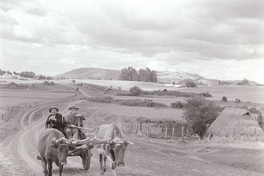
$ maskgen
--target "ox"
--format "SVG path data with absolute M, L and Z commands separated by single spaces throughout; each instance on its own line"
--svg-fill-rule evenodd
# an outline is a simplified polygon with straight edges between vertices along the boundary
M 38 142 L 38 149 L 39 155 L 37 158 L 42 161 L 43 172 L 45 176 L 52 176 L 52 163 L 55 162 L 55 163 L 59 168 L 59 175 L 61 176 L 62 174 L 63 167 L 67 162 L 67 157 L 70 145 L 68 140 L 65 137 L 62 132 L 61 132 L 56 129 L 51 128 L 44 131 L 40 136 Z M 48 165 L 48 170 L 47 168 Z
M 110 162 L 110 167 L 112 170 L 113 175 L 116 176 L 116 171 L 115 173 L 116 166 L 118 166 L 125 165 L 124 160 L 125 150 L 128 145 L 129 144 L 133 145 L 133 144 L 130 140 L 125 139 L 123 134 L 119 127 L 116 124 L 112 123 L 111 124 L 99 126 L 96 130 L 95 135 L 97 139 L 110 139 L 113 141 L 109 144 L 107 144 L 101 145 L 103 144 L 96 145 L 99 154 L 99 158 L 101 174 L 103 176 L 106 170 L 106 161 L 107 157 Z

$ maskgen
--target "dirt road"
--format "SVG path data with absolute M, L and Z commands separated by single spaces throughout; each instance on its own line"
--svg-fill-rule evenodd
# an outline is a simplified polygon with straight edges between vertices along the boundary
M 167 143 L 161 140 L 155 140 L 142 137 L 131 136 L 127 136 L 136 144 L 127 148 L 125 160 L 126 162 L 126 166 L 117 168 L 117 175 L 128 176 L 209 176 L 259 176 L 264 174 L 259 173 L 213 163 L 204 160 L 194 153 L 188 153 L 177 149 L 174 144 Z M 8 137 L 0 144 L 0 175 L 7 176 L 27 176 L 39 176 L 43 175 L 40 161 L 36 159 L 37 154 L 38 154 L 36 149 L 38 136 L 44 129 L 44 125 L 47 115 L 47 111 L 51 104 L 49 104 L 33 107 L 25 112 L 20 119 L 20 127 L 19 133 Z M 80 157 L 68 157 L 68 162 L 64 169 L 63 175 L 68 176 L 76 175 L 79 176 L 92 176 L 99 175 L 99 165 L 97 153 L 93 148 L 93 156 L 91 162 L 91 168 L 87 171 L 83 170 Z M 58 105 L 62 114 L 65 114 L 68 106 L 73 103 L 75 104 L 79 102 L 63 102 Z M 54 175 L 58 175 L 58 169 L 54 164 Z M 106 176 L 110 176 L 112 174 L 108 166 L 107 169 Z

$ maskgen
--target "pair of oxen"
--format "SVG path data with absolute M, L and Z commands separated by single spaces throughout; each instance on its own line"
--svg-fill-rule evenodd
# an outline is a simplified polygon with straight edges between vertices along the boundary
M 38 143 L 38 150 L 39 154 L 37 158 L 42 161 L 43 172 L 45 176 L 52 176 L 52 167 L 53 161 L 59 168 L 59 175 L 62 176 L 63 167 L 67 162 L 67 156 L 77 147 L 86 147 L 90 150 L 95 146 L 99 154 L 99 159 L 100 165 L 101 175 L 104 175 L 106 168 L 106 163 L 107 157 L 110 162 L 110 167 L 114 176 L 116 176 L 115 170 L 117 166 L 125 165 L 124 161 L 124 157 L 126 148 L 129 144 L 134 145 L 130 140 L 125 139 L 123 134 L 119 127 L 116 124 L 112 123 L 111 124 L 99 126 L 95 132 L 95 137 L 91 139 L 80 140 L 72 139 L 68 140 L 59 130 L 53 129 L 47 129 L 40 135 Z

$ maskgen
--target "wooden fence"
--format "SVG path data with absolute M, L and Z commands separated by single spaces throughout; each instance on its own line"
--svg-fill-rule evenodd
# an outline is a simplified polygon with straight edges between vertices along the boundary
M 184 123 L 172 122 L 153 122 L 149 121 L 143 122 L 138 121 L 140 122 L 124 122 L 121 127 L 122 131 L 127 134 L 132 134 L 142 136 L 147 136 L 147 137 L 160 139 L 171 140 L 182 138 L 183 141 L 185 137 L 189 137 L 191 136 L 188 128 L 188 125 Z
M 0 117 L 0 120 L 4 120 L 7 121 L 12 118 L 14 114 L 15 114 L 21 109 L 34 106 L 42 103 L 40 102 L 35 102 L 31 103 L 20 103 L 19 105 L 11 106 L 7 106 L 6 108 L 6 112 L 2 113 Z

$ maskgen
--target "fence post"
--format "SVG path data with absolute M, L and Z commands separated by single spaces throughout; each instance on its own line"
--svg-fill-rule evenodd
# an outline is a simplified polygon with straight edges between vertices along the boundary
M 182 140 L 184 143 L 184 125 L 182 125 L 181 136 L 182 136 Z
M 157 136 L 155 137 L 158 139 L 160 127 L 160 124 L 158 124 Z
M 168 128 L 166 125 L 165 137 L 164 141 L 165 140 L 167 139 Z
M 124 131 L 127 132 L 127 122 L 125 122 Z
M 136 127 L 135 134 L 136 136 L 138 129 L 138 123 L 136 123 Z
M 174 138 L 174 127 L 173 125 L 172 132 L 172 141 Z
M 132 132 L 133 124 L 131 121 L 131 126 L 129 134 L 133 133 Z
M 147 128 L 147 137 L 149 137 L 149 132 L 150 134 L 149 129 L 149 123 L 148 121 Z

